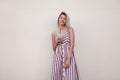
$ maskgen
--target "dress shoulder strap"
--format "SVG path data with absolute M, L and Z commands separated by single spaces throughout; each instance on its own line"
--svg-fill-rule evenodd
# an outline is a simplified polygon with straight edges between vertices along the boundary
M 67 27 L 67 31 L 69 32 L 70 27 Z
M 67 27 L 67 32 L 70 34 L 69 30 L 70 28 L 71 27 Z

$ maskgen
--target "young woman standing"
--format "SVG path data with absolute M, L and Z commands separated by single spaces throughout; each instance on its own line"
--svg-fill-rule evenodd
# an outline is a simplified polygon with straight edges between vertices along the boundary
M 72 27 L 68 26 L 69 21 L 68 18 L 67 14 L 65 12 L 61 12 L 58 18 L 58 29 L 53 32 L 52 33 L 52 44 L 54 53 L 53 57 L 52 72 L 52 80 L 79 80 L 79 78 L 77 68 L 76 62 L 74 54 L 74 45 L 75 41 L 74 30 Z

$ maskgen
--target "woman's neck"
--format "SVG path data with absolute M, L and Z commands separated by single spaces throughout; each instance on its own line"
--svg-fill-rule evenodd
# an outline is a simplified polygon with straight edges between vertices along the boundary
M 61 35 L 62 31 L 63 33 L 66 28 L 65 26 L 58 26 L 60 33 Z
M 65 28 L 65 26 L 59 26 L 60 31 L 61 30 L 64 30 Z

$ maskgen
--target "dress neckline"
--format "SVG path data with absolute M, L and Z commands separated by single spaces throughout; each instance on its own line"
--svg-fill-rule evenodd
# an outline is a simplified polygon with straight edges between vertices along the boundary
M 57 34 L 64 35 L 68 33 L 67 29 L 64 33 L 59 32 L 61 31 L 59 29 Z
M 64 35 L 69 32 L 67 31 L 63 33 L 60 34 Z
M 67 32 L 61 33 L 61 35 L 62 36 L 66 35 L 68 32 L 69 31 L 65 31 Z M 56 35 L 60 34 L 60 32 L 59 34 L 58 32 Z
M 58 33 L 63 34 L 65 34 L 68 32 L 67 28 L 65 28 L 65 32 L 63 33 L 62 33 L 60 29 L 58 29 Z

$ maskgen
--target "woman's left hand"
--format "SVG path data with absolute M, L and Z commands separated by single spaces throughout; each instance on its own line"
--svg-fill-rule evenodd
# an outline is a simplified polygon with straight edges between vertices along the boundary
M 65 64 L 64 67 L 67 68 L 68 68 L 70 63 L 70 59 L 67 59 Z

